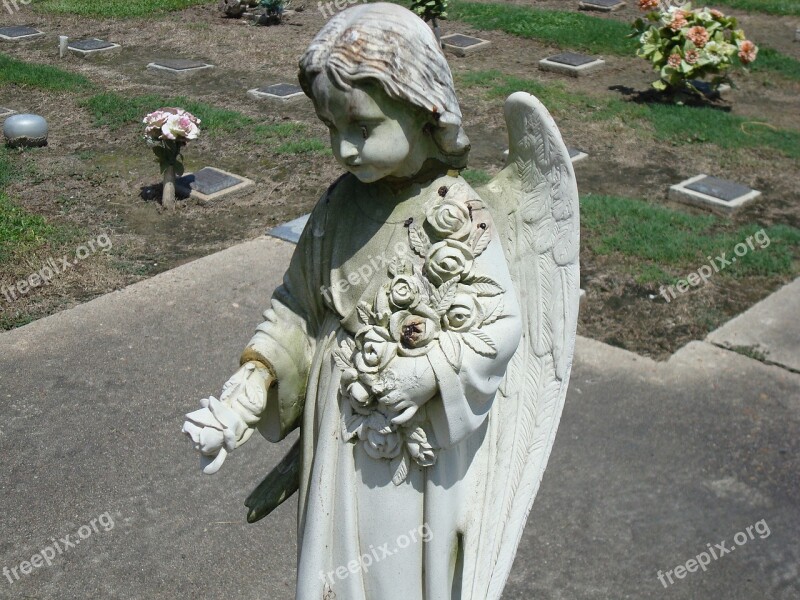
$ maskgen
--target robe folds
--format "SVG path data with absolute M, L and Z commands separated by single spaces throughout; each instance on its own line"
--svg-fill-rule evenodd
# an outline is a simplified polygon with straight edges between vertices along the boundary
M 428 421 L 437 457 L 434 466 L 422 467 L 412 462 L 405 480 L 396 486 L 390 461 L 369 456 L 361 443 L 344 440 L 344 411 L 340 380 L 342 372 L 332 355 L 341 342 L 358 331 L 357 303 L 372 301 L 386 280 L 389 261 L 403 251 L 413 254 L 409 246 L 409 223 L 423 223 L 427 206 L 436 199 L 437 191 L 462 179 L 446 176 L 394 192 L 386 183 L 365 184 L 346 174 L 319 200 L 300 239 L 282 285 L 274 292 L 270 306 L 241 360 L 258 359 L 271 366 L 279 384 L 270 388 L 259 431 L 275 443 L 300 426 L 302 455 L 299 494 L 297 600 L 470 600 L 467 582 L 481 566 L 464 556 L 464 539 L 477 531 L 485 488 L 484 475 L 491 469 L 480 450 L 485 438 L 487 416 L 510 359 L 520 343 L 519 308 L 497 231 L 490 227 L 492 239 L 485 251 L 474 260 L 473 274 L 488 276 L 502 287 L 503 317 L 482 328 L 495 341 L 496 356 L 486 357 L 464 345 L 458 372 L 449 364 L 436 342 L 426 357 L 434 371 L 440 391 L 419 410 Z M 492 223 L 484 207 L 473 218 Z

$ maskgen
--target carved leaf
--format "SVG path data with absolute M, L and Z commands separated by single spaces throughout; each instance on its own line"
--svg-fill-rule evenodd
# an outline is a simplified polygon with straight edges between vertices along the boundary
M 358 303 L 357 307 L 357 311 L 360 321 L 366 324 L 374 324 L 375 316 L 371 309 L 367 303 L 362 301 Z
M 451 279 L 434 291 L 431 298 L 432 303 L 432 307 L 439 316 L 443 316 L 451 307 L 456 295 L 458 280 L 456 279 Z
M 491 241 L 492 237 L 489 232 L 488 228 L 484 229 L 478 229 L 479 233 L 477 234 L 475 242 L 473 248 L 473 253 L 475 257 L 480 256 L 485 250 L 488 246 Z
M 487 315 L 483 321 L 481 325 L 487 325 L 493 323 L 498 320 L 507 316 L 503 314 L 504 307 L 504 303 L 502 297 L 495 302 L 493 307 L 489 310 Z
M 333 356 L 335 364 L 343 371 L 354 367 L 351 361 L 352 353 L 346 353 L 343 349 L 339 348 L 333 352 Z
M 404 482 L 408 475 L 410 464 L 409 458 L 407 453 L 404 449 L 399 456 L 391 460 L 391 467 L 394 472 L 394 475 L 392 479 L 393 484 L 397 486 Z
M 474 351 L 482 356 L 493 358 L 497 355 L 496 344 L 488 334 L 478 329 L 475 329 L 463 334 L 462 340 Z
M 412 249 L 419 255 L 425 257 L 430 247 L 430 240 L 429 238 L 421 226 L 413 225 L 409 227 L 409 238 Z
M 500 295 L 504 293 L 504 289 L 496 283 L 490 283 L 474 283 L 470 286 L 475 292 L 479 296 L 485 296 L 492 297 Z
M 446 331 L 441 333 L 439 340 L 440 346 L 446 359 L 453 369 L 458 372 L 460 370 L 462 357 L 462 349 L 460 337 L 459 335 L 450 331 Z

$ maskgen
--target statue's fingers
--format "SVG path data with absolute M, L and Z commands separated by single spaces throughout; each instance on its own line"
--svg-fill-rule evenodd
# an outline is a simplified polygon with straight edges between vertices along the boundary
M 392 423 L 398 425 L 402 425 L 409 421 L 416 413 L 417 409 L 416 405 L 411 404 L 413 405 L 404 410 L 405 411 L 396 417 L 392 419 Z
M 209 456 L 201 455 L 201 468 L 204 474 L 208 474 L 210 475 L 216 473 L 221 467 L 224 462 L 228 452 L 223 448 L 221 448 L 218 454 L 213 458 Z

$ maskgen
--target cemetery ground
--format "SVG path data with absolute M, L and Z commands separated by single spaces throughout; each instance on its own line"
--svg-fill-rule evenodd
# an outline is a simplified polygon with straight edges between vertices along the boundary
M 326 19 L 311 1 L 276 27 L 255 27 L 219 15 L 215 2 L 80 2 L 45 0 L 2 15 L 0 25 L 31 25 L 48 34 L 38 40 L 0 45 L 0 107 L 44 115 L 50 123 L 50 144 L 46 148 L 0 151 L 0 284 L 11 285 L 104 233 L 114 244 L 109 253 L 99 252 L 11 302 L 0 295 L 0 325 L 6 330 L 262 234 L 267 229 L 308 212 L 339 171 L 327 147 L 327 133 L 306 98 L 282 102 L 253 99 L 246 90 L 278 82 L 296 83 L 296 60 Z M 730 9 L 762 51 L 750 72 L 734 72 L 735 89 L 712 105 L 676 106 L 657 103 L 647 89 L 655 76 L 646 61 L 634 57 L 634 42 L 623 37 L 637 12 L 634 4 L 609 15 L 577 13 L 577 2 L 531 0 L 500 4 L 454 2 L 442 33 L 470 33 L 492 43 L 465 58 L 449 55 L 467 131 L 474 143 L 467 178 L 477 187 L 502 168 L 506 142 L 501 103 L 510 92 L 522 90 L 536 94 L 552 112 L 568 145 L 590 154 L 575 167 L 582 198 L 582 286 L 587 292 L 578 333 L 660 360 L 733 317 L 797 276 L 800 257 L 800 194 L 797 183 L 800 142 L 800 45 L 792 42 L 798 21 L 793 2 L 764 3 L 775 14 Z M 203 119 L 201 137 L 184 150 L 188 172 L 210 165 L 252 179 L 257 184 L 241 194 L 206 203 L 185 198 L 174 211 L 162 210 L 157 200 L 158 167 L 141 136 L 143 115 L 163 105 L 180 105 Z M 700 173 L 731 179 L 762 191 L 763 197 L 729 217 L 668 201 L 668 187 Z M 763 229 L 770 241 L 668 303 L 659 291 L 688 275 Z M 605 69 L 577 79 L 538 70 L 538 60 L 565 50 L 602 56 Z M 122 45 L 122 50 L 106 57 L 58 59 L 58 34 L 75 40 L 96 37 Z M 160 78 L 144 69 L 153 59 L 180 58 L 203 60 L 215 68 L 185 80 Z M 151 8 L 190 4 L 187 9 L 150 15 Z M 730 1 L 719 5 L 751 8 L 753 3 Z M 145 5 L 148 15 L 134 14 Z

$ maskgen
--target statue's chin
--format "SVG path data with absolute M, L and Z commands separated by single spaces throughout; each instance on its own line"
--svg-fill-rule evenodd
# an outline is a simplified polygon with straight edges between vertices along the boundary
M 353 167 L 351 166 L 346 169 L 363 183 L 373 183 L 383 178 L 386 174 L 374 169 L 365 166 Z

